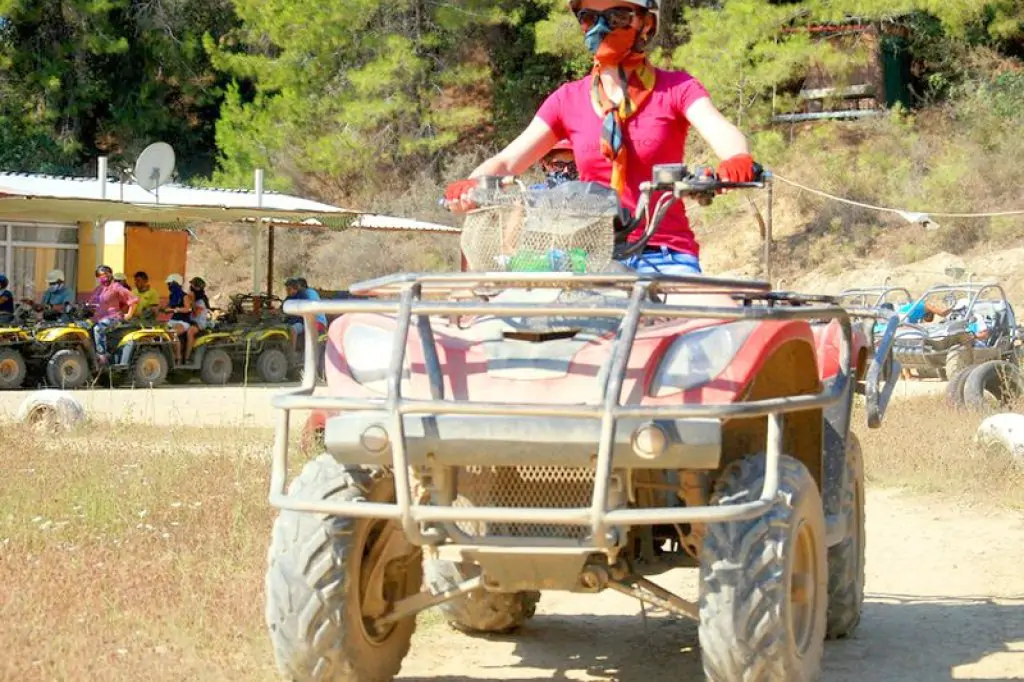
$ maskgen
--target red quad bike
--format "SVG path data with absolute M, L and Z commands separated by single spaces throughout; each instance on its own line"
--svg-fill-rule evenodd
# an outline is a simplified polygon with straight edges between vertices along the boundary
M 266 616 L 278 666 L 288 679 L 375 682 L 394 679 L 408 651 L 418 611 L 438 606 L 452 625 L 470 632 L 510 632 L 532 617 L 543 590 L 597 593 L 611 589 L 698 621 L 704 671 L 711 682 L 818 680 L 825 639 L 848 636 L 858 625 L 864 593 L 864 487 L 860 449 L 850 426 L 854 392 L 861 384 L 870 428 L 879 428 L 899 371 L 882 380 L 897 321 L 889 320 L 863 380 L 857 382 L 851 314 L 830 298 L 775 292 L 764 282 L 632 273 L 613 261 L 642 249 L 671 203 L 689 197 L 709 202 L 719 190 L 766 186 L 767 172 L 752 184 L 727 183 L 677 164 L 656 169 L 635 219 L 621 212 L 612 193 L 589 183 L 569 183 L 541 194 L 495 191 L 496 179 L 483 180 L 495 201 L 466 216 L 462 245 L 474 272 L 394 275 L 352 287 L 367 300 L 287 302 L 284 312 L 302 316 L 309 329 L 316 313 L 345 314 L 329 326 L 326 395 L 314 395 L 315 375 L 308 371 L 301 387 L 279 395 L 269 502 L 279 509 L 268 556 Z M 317 410 L 324 421 L 323 450 L 289 483 L 289 410 Z M 649 578 L 676 568 L 697 568 L 700 602 L 686 601 Z M 316 347 L 306 334 L 305 364 L 316 366 Z M 640 242 L 623 239 L 646 217 Z

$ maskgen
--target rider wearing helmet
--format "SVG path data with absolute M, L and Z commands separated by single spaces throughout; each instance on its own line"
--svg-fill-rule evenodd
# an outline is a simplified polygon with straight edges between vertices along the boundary
M 540 165 L 545 175 L 545 182 L 532 185 L 530 189 L 538 190 L 552 188 L 566 182 L 577 181 L 579 176 L 572 148 L 572 143 L 568 140 L 561 140 L 541 159 Z
M 168 307 L 164 310 L 170 314 L 170 318 L 167 323 L 168 327 L 174 335 L 175 343 L 173 349 L 174 360 L 180 363 L 181 351 L 181 337 L 185 335 L 191 326 L 191 315 L 192 309 L 191 304 L 187 300 L 187 294 L 183 288 L 184 280 L 181 274 L 171 273 L 165 280 L 169 290 Z
M 206 283 L 202 277 L 193 277 L 189 283 L 189 294 L 188 299 L 191 305 L 191 323 L 187 330 L 187 335 L 185 351 L 185 363 L 189 362 L 193 347 L 200 331 L 204 330 L 209 326 L 210 306 L 209 299 L 205 291 Z
M 93 334 L 97 357 L 101 365 L 108 363 L 107 333 L 110 327 L 134 316 L 138 298 L 128 290 L 115 282 L 112 269 L 106 265 L 101 265 L 94 271 L 99 283 L 88 301 L 95 306 Z M 124 308 L 126 312 L 122 315 Z
M 755 179 L 754 165 L 745 136 L 716 109 L 702 83 L 685 71 L 666 71 L 653 66 L 646 57 L 658 30 L 659 9 L 658 0 L 570 0 L 569 7 L 578 20 L 588 49 L 594 54 L 593 69 L 585 78 L 562 85 L 546 99 L 525 131 L 495 156 L 482 163 L 469 176 L 520 174 L 545 155 L 561 138 L 571 141 L 581 180 L 597 182 L 616 190 L 624 207 L 634 212 L 640 196 L 639 185 L 651 178 L 654 164 L 679 163 L 685 158 L 685 140 L 692 124 L 722 161 L 717 171 L 721 180 L 744 183 Z M 681 202 L 674 203 L 642 253 L 629 258 L 624 264 L 641 272 L 659 272 L 667 274 L 700 274 L 699 247 Z M 452 183 L 445 194 L 448 209 L 461 212 L 474 208 L 471 195 L 476 183 L 471 179 Z M 643 225 L 629 237 L 634 240 L 642 235 Z
M 131 290 L 131 286 L 127 283 L 127 279 L 124 273 L 119 272 L 114 274 L 114 281 L 121 287 L 126 289 Z
M 0 318 L 13 318 L 15 303 L 13 293 L 8 289 L 9 283 L 8 279 L 5 274 L 0 274 Z
M 46 279 L 48 286 L 41 299 L 41 309 L 44 314 L 53 312 L 58 313 L 62 313 L 66 312 L 66 306 L 70 304 L 73 300 L 70 292 L 65 283 L 65 275 L 63 271 L 59 269 L 54 269 L 47 274 Z

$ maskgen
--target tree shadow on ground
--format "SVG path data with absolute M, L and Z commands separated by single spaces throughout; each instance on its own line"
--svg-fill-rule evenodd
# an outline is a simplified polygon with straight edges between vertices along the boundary
M 823 678 L 832 682 L 933 682 L 956 679 L 993 682 L 1024 678 L 1024 595 L 995 602 L 990 598 L 953 598 L 876 594 L 868 597 L 861 626 L 851 639 L 826 643 Z M 452 647 L 450 660 L 458 661 L 467 673 L 401 677 L 408 682 L 471 682 L 494 679 L 539 682 L 549 680 L 603 680 L 629 682 L 674 682 L 703 679 L 696 623 L 668 617 L 637 616 L 541 615 L 513 635 L 481 637 Z M 505 643 L 514 647 L 512 656 L 488 655 L 486 642 Z M 500 657 L 519 661 L 506 666 Z

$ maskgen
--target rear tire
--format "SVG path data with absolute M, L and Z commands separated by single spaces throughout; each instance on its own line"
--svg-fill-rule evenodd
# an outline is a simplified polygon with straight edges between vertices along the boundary
M 256 371 L 261 380 L 267 383 L 281 383 L 287 380 L 289 369 L 289 363 L 288 356 L 282 348 L 276 346 L 272 346 L 263 350 L 258 356 L 256 362 Z
M 220 348 L 213 348 L 206 351 L 201 364 L 200 377 L 203 383 L 210 385 L 225 385 L 230 381 L 234 370 L 232 359 L 226 351 Z
M 985 411 L 988 407 L 985 394 L 991 394 L 1002 408 L 1011 407 L 1024 393 L 1024 376 L 1016 365 L 1000 360 L 993 360 L 981 364 L 971 370 L 964 386 L 964 398 L 967 406 L 976 411 Z
M 863 459 L 860 444 L 855 434 L 850 433 L 845 458 L 846 468 L 841 491 L 841 514 L 846 518 L 846 535 L 840 543 L 828 549 L 828 601 L 826 635 L 827 639 L 841 639 L 853 634 L 860 622 L 864 598 L 865 572 L 865 547 L 866 543 Z
M 132 361 L 131 374 L 132 383 L 134 387 L 154 388 L 162 385 L 166 380 L 169 369 L 168 360 L 162 351 L 152 348 L 144 348 L 138 351 Z
M 46 370 L 46 381 L 52 387 L 67 390 L 74 390 L 82 388 L 89 382 L 90 376 L 88 361 L 84 353 L 78 349 L 62 349 L 53 354 L 47 363 Z
M 451 626 L 461 631 L 471 633 L 495 633 L 504 634 L 514 631 L 535 615 L 536 607 L 541 595 L 538 591 L 527 591 L 512 593 L 493 593 L 479 588 L 463 597 L 440 604 L 438 608 Z M 426 559 L 424 563 L 424 575 L 426 583 L 433 593 L 450 591 L 466 580 L 478 576 L 480 571 L 478 566 L 437 559 Z
M 392 521 L 328 516 L 284 510 L 275 519 L 266 575 L 266 619 L 278 668 L 288 679 L 342 682 L 385 682 L 398 675 L 416 626 L 416 617 L 407 617 L 378 633 L 360 607 L 372 595 L 363 592 L 363 569 L 372 572 L 371 562 L 380 557 L 381 542 L 406 542 L 401 528 Z M 289 495 L 307 501 L 394 502 L 394 484 L 391 478 L 374 478 L 365 470 L 343 467 L 327 454 L 308 462 L 289 488 Z M 420 552 L 406 543 L 409 554 L 403 553 L 391 563 L 386 574 L 395 578 L 384 593 L 397 600 L 418 593 L 422 579 Z
M 13 348 L 4 348 L 0 350 L 0 390 L 10 390 L 21 388 L 25 380 L 27 373 L 27 364 L 21 352 Z
M 821 497 L 813 477 L 801 462 L 783 455 L 779 468 L 779 493 L 769 513 L 751 520 L 708 524 L 700 561 L 700 611 L 699 634 L 705 676 L 711 682 L 812 682 L 820 679 L 825 636 L 828 580 L 824 515 Z M 765 476 L 765 455 L 749 456 L 730 465 L 717 483 L 711 503 L 721 505 L 755 501 L 760 494 Z

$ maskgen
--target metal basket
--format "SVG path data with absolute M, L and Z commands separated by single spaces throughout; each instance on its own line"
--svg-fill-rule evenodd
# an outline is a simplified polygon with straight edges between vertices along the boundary
M 585 273 L 605 271 L 612 258 L 614 242 L 613 221 L 618 209 L 618 200 L 602 188 L 594 189 L 591 183 L 568 183 L 551 190 L 525 190 L 509 194 L 498 194 L 486 199 L 487 205 L 468 214 L 462 228 L 461 247 L 471 271 L 492 271 L 541 272 L 555 271 Z

